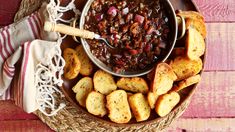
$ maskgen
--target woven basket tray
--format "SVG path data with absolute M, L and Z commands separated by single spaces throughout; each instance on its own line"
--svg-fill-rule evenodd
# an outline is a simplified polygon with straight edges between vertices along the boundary
M 60 100 L 66 103 L 66 107 L 58 112 L 56 116 L 48 117 L 39 111 L 34 112 L 38 117 L 52 129 L 56 131 L 92 131 L 96 131 L 100 132 L 105 131 L 119 131 L 117 132 L 124 131 L 158 131 L 162 130 L 167 127 L 176 119 L 183 113 L 188 106 L 190 102 L 191 97 L 196 89 L 196 84 L 190 90 L 186 92 L 186 97 L 180 103 L 171 113 L 166 116 L 152 121 L 141 123 L 133 125 L 122 125 L 118 124 L 113 126 L 114 123 L 105 123 L 101 120 L 93 120 L 96 118 L 91 118 L 91 115 L 78 108 L 73 101 L 64 98 Z M 22 0 L 19 10 L 15 16 L 15 22 L 26 16 L 30 14 L 39 8 L 41 3 L 48 0 Z M 176 7 L 182 10 L 194 10 L 198 11 L 194 3 L 190 0 L 170 0 L 175 8 Z M 82 5 L 85 3 L 81 4 Z

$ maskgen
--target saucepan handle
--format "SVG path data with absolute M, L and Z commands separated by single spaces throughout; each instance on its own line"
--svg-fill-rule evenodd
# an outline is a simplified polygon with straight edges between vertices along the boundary
M 80 38 L 90 39 L 94 39 L 95 35 L 95 33 L 90 31 L 78 29 L 78 28 L 73 27 L 62 24 L 57 24 L 50 22 L 46 21 L 48 22 L 45 22 L 44 29 L 45 31 L 52 32 L 57 32 L 68 35 L 82 37 Z
M 179 15 L 176 16 L 178 25 L 178 31 L 177 40 L 178 40 L 184 37 L 186 30 L 186 26 L 184 17 L 183 17 Z

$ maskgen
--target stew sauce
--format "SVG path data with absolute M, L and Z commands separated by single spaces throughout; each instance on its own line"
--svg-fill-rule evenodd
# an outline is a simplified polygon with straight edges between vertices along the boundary
M 87 40 L 91 50 L 92 54 L 104 63 L 110 67 L 116 72 L 118 73 L 126 71 L 134 71 L 143 69 L 152 64 L 156 62 L 166 49 L 167 45 L 168 35 L 170 31 L 169 25 L 168 18 L 161 4 L 158 0 L 125 0 L 95 0 L 92 4 L 85 19 L 85 29 L 92 31 L 100 35 L 108 41 L 112 45 L 116 48 L 113 49 L 106 46 L 104 42 L 97 40 Z

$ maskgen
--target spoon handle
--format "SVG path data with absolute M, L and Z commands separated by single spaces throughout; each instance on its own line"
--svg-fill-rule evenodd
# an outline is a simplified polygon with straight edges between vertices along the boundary
M 62 24 L 57 24 L 50 22 L 46 21 L 44 26 L 44 30 L 50 32 L 57 32 L 68 35 L 76 36 L 87 39 L 94 39 L 95 35 L 95 33 L 87 30 L 84 30 L 76 28 Z

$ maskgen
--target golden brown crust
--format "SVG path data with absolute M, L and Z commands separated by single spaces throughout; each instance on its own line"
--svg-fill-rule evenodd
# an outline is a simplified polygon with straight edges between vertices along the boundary
M 79 59 L 81 62 L 81 67 L 80 74 L 85 75 L 83 76 L 88 76 L 92 74 L 93 68 L 94 67 L 93 64 L 90 60 L 83 48 L 82 45 L 80 45 L 76 47 L 75 50 L 77 54 Z
M 198 19 L 191 19 L 189 18 L 185 20 L 186 22 L 186 29 L 193 28 L 195 28 L 199 33 L 200 31 L 200 33 L 203 37 L 205 39 L 207 34 L 205 22 L 200 19 L 196 20 Z
M 111 121 L 118 123 L 128 123 L 130 120 L 132 116 L 131 113 L 130 108 L 127 97 L 127 93 L 123 90 L 117 90 L 113 92 L 106 96 L 107 102 L 106 108 L 107 107 L 109 111 L 109 113 L 108 117 L 109 117 Z
M 106 95 L 117 89 L 117 87 L 112 75 L 102 70 L 98 70 L 94 75 L 93 79 L 94 83 L 94 89 L 99 92 L 105 95 Z
M 155 107 L 156 102 L 158 98 L 158 95 L 157 94 L 152 92 L 148 92 L 147 98 L 148 102 L 149 105 L 151 109 L 154 109 Z
M 189 28 L 187 33 L 186 40 L 186 53 L 189 59 L 194 60 L 198 59 L 199 58 L 204 54 L 205 50 L 205 43 L 204 39 L 200 33 L 195 29 L 193 28 Z
M 139 77 L 133 77 L 131 78 L 123 78 L 119 79 L 117 83 L 117 87 L 125 90 L 138 93 L 138 92 L 143 93 L 147 93 L 149 89 L 147 84 L 145 80 L 143 78 Z
M 146 99 L 142 93 L 137 93 L 133 95 L 128 98 L 129 99 L 129 103 L 132 111 L 137 121 L 138 122 L 146 120 L 149 118 L 151 109 L 150 108 Z
M 201 80 L 201 76 L 199 75 L 195 75 L 193 76 L 192 76 L 188 78 L 181 81 L 175 86 L 173 88 L 174 91 L 179 91 L 187 87 L 199 82 Z
M 174 92 L 170 92 L 170 93 L 159 96 L 158 101 L 157 99 L 155 110 L 157 114 L 161 117 L 165 116 L 170 113 L 173 108 L 179 103 L 180 99 L 180 95 L 176 92 L 172 91 Z
M 107 114 L 107 111 L 105 105 L 106 101 L 105 100 L 105 96 L 102 94 L 98 92 L 93 91 L 89 93 L 86 100 L 86 107 L 89 113 L 93 114 L 94 115 L 102 117 Z
M 77 83 L 72 89 L 76 94 L 76 99 L 81 106 L 85 107 L 86 103 L 86 99 L 88 94 L 93 90 L 93 83 L 92 78 L 88 77 L 83 77 L 85 78 L 80 79 Z
M 155 69 L 155 74 L 154 79 L 152 85 L 152 92 L 154 92 L 158 95 L 161 95 L 168 92 L 172 87 L 173 85 L 173 83 L 177 78 L 171 67 L 168 64 L 164 63 L 159 63 L 157 66 L 156 71 Z
M 194 11 L 181 11 L 178 13 L 176 14 L 179 15 L 187 19 L 188 18 L 198 20 L 202 20 L 204 23 L 204 18 L 202 14 L 198 12 Z
M 180 56 L 176 57 L 173 61 L 171 61 L 170 65 L 175 73 L 177 77 L 177 80 L 175 81 L 179 81 L 187 78 L 197 74 L 202 70 L 202 61 L 199 57 L 197 60 L 191 60 L 186 57 Z
M 77 77 L 80 71 L 81 67 L 81 63 L 76 53 L 76 51 L 70 48 L 66 48 L 63 52 L 63 57 L 65 61 L 66 65 L 65 63 L 64 70 L 64 77 L 67 79 L 73 79 Z

